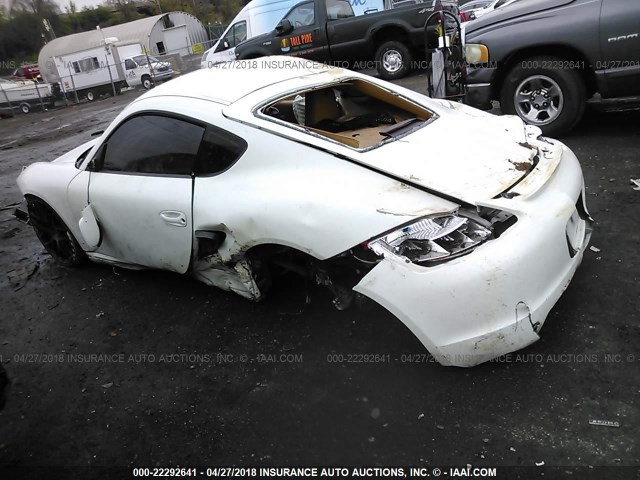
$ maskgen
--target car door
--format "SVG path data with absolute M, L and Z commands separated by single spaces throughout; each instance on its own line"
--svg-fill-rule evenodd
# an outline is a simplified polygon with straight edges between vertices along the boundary
M 600 23 L 600 39 L 602 55 L 602 65 L 596 65 L 596 70 L 605 70 L 609 97 L 631 96 L 640 93 L 640 0 L 602 0 Z
M 325 30 L 320 24 L 320 19 L 316 7 L 316 2 L 312 1 L 299 4 L 293 7 L 284 18 L 291 23 L 293 30 L 279 36 L 279 49 L 281 54 L 294 56 L 298 56 L 322 62 L 328 60 L 328 49 Z
M 229 28 L 227 33 L 219 42 L 212 59 L 212 64 L 222 63 L 235 60 L 235 47 L 240 43 L 247 39 L 247 22 L 243 20 L 233 25 Z
M 327 41 L 330 45 L 329 50 L 331 58 L 335 61 L 337 66 L 344 66 L 348 68 L 348 63 L 353 61 L 364 60 L 363 53 L 369 50 L 369 46 L 367 32 L 370 26 L 370 22 L 362 17 L 356 17 L 353 9 L 348 0 L 326 0 L 327 37 Z
M 192 214 L 193 171 L 199 147 L 205 130 L 202 126 L 187 120 L 153 113 L 132 116 L 120 124 L 101 146 L 96 154 L 89 180 L 89 202 L 97 219 L 102 239 L 96 252 L 121 262 L 153 268 L 158 268 L 183 273 L 187 270 L 191 257 L 193 233 Z
M 126 79 L 128 86 L 135 86 L 141 83 L 136 73 L 138 66 L 131 58 L 124 59 L 124 63 Z

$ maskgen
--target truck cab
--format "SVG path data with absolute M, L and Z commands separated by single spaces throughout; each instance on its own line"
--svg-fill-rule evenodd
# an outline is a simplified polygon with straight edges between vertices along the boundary
M 457 0 L 433 0 L 398 2 L 387 9 L 358 15 L 348 0 L 303 0 L 291 8 L 271 32 L 246 41 L 236 47 L 236 57 L 241 60 L 273 55 L 297 56 L 342 67 L 373 63 L 382 79 L 391 80 L 401 78 L 413 68 L 413 58 L 425 58 L 425 37 L 429 40 L 436 38 L 436 21 L 432 22 L 425 31 L 425 25 L 428 18 L 439 11 L 446 10 L 454 16 L 458 14 Z M 444 23 L 449 28 L 449 20 Z
M 147 90 L 155 83 L 170 79 L 174 73 L 169 62 L 160 61 L 156 57 L 149 55 L 142 54 L 125 58 L 122 61 L 124 67 L 126 84 L 131 87 L 141 85 Z
M 209 49 L 203 53 L 201 60 L 201 68 L 210 68 L 217 64 L 232 61 L 236 59 L 235 47 L 244 41 L 271 31 L 289 10 L 301 0 L 251 0 L 235 17 L 215 44 Z M 349 0 L 355 15 L 362 15 L 385 10 L 385 0 Z

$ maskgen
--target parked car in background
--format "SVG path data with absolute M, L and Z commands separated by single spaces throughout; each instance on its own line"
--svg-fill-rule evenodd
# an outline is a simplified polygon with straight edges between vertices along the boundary
M 402 321 L 443 365 L 471 366 L 535 343 L 551 308 L 566 288 L 588 247 L 592 223 L 586 208 L 582 172 L 576 156 L 563 143 L 540 136 L 540 130 L 514 117 L 494 116 L 457 103 L 434 99 L 370 76 L 301 59 L 286 59 L 287 68 L 281 68 L 282 56 L 192 72 L 148 92 L 126 107 L 100 136 L 53 161 L 33 163 L 21 172 L 17 184 L 27 203 L 29 221 L 48 252 L 63 265 L 78 266 L 85 259 L 134 269 L 154 268 L 189 274 L 204 282 L 256 301 L 264 299 L 279 272 L 291 272 L 331 290 L 336 308 L 343 310 L 365 298 L 375 301 Z M 300 98 L 304 98 L 304 112 L 295 111 Z
M 410 2 L 403 6 L 365 15 L 356 16 L 349 2 L 345 0 L 307 0 L 299 3 L 288 12 L 272 31 L 249 40 L 236 47 L 236 54 L 239 59 L 248 59 L 272 55 L 298 56 L 326 63 L 340 65 L 350 65 L 356 62 L 375 60 L 375 66 L 379 75 L 386 80 L 402 78 L 411 70 L 413 59 L 425 53 L 425 24 L 430 15 L 439 10 L 446 10 L 458 16 L 457 0 L 428 0 L 418 3 Z M 437 23 L 433 21 L 427 32 L 435 39 Z
M 235 17 L 215 44 L 202 55 L 201 62 L 201 68 L 208 68 L 219 63 L 236 60 L 235 47 L 244 41 L 273 30 L 276 25 L 293 6 L 300 2 L 300 0 L 251 0 Z M 384 0 L 359 0 L 351 2 L 356 16 L 384 10 Z
M 476 18 L 475 13 L 479 10 L 483 9 L 491 4 L 494 0 L 473 0 L 460 6 L 460 12 L 466 14 L 469 20 Z
M 23 79 L 32 80 L 40 80 L 41 76 L 39 68 L 37 64 L 31 64 L 27 65 L 24 65 L 14 70 L 11 76 L 12 79 L 25 80 Z
M 545 134 L 560 135 L 569 131 L 578 123 L 584 112 L 586 100 L 598 92 L 604 100 L 623 101 L 640 94 L 640 2 L 636 0 L 522 0 L 465 25 L 467 60 L 472 65 L 467 72 L 467 103 L 478 108 L 490 109 L 492 100 L 499 100 L 503 113 L 516 114 L 526 122 L 540 127 Z
M 509 5 L 514 3 L 520 0 L 492 0 L 489 4 L 482 8 L 480 8 L 474 11 L 474 17 L 479 18 L 499 8 L 505 7 Z

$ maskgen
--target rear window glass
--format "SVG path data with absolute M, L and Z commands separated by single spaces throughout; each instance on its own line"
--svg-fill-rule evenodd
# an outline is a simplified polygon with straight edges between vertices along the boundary
M 312 133 L 357 149 L 369 148 L 380 144 L 387 140 L 401 135 L 429 121 L 434 115 L 431 111 L 405 98 L 376 85 L 359 79 L 354 79 L 325 87 L 306 90 L 280 99 L 262 108 L 261 113 Z

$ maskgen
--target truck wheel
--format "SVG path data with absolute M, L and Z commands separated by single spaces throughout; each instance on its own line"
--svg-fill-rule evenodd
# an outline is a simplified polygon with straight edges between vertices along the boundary
M 27 205 L 30 222 L 37 236 L 47 251 L 57 262 L 66 267 L 76 267 L 83 263 L 86 257 L 84 252 L 70 231 L 59 216 L 43 201 L 38 198 L 29 196 L 27 199 Z
M 20 109 L 23 114 L 27 114 L 30 112 L 31 108 L 31 106 L 27 103 L 21 103 L 19 107 Z
M 152 88 L 153 87 L 153 83 L 150 76 L 146 75 L 144 75 L 141 79 L 141 81 L 143 88 L 147 90 Z
M 409 72 L 412 59 L 411 51 L 401 42 L 397 41 L 387 41 L 380 45 L 376 52 L 376 65 L 379 76 L 386 80 L 392 80 L 402 78 Z
M 93 90 L 88 90 L 85 95 L 87 101 L 92 102 L 97 98 L 97 95 L 95 91 Z
M 564 134 L 571 130 L 581 119 L 585 109 L 586 95 L 586 87 L 578 71 L 571 69 L 557 69 L 545 68 L 545 65 L 559 64 L 563 60 L 553 57 L 535 57 L 521 61 L 508 73 L 502 86 L 500 99 L 502 112 L 508 114 L 516 114 L 526 123 L 537 126 L 542 130 L 543 134 L 551 136 Z

